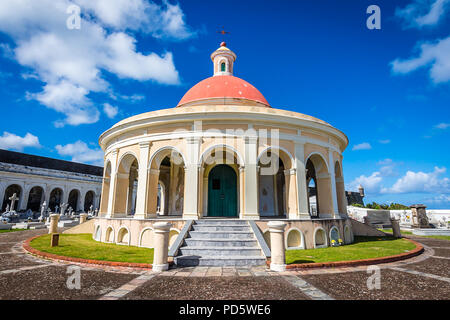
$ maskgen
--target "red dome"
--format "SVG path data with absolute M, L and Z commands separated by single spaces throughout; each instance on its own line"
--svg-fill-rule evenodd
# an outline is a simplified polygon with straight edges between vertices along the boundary
M 251 100 L 269 106 L 269 104 L 262 94 L 251 84 L 239 78 L 227 75 L 215 76 L 206 79 L 198 83 L 187 92 L 181 100 L 178 105 L 179 106 L 196 101 L 218 98 L 230 98 Z

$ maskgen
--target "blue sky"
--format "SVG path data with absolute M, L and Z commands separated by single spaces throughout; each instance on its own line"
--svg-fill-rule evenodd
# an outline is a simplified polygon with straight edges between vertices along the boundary
M 413 203 L 424 202 L 431 208 L 450 208 L 450 202 L 450 142 L 450 0 L 366 1 L 362 0 L 242 1 L 227 1 L 225 8 L 220 2 L 193 0 L 178 2 L 138 0 L 61 0 L 19 1 L 9 0 L 0 3 L 0 103 L 3 121 L 0 130 L 0 148 L 93 164 L 101 164 L 102 154 L 97 142 L 100 134 L 121 119 L 151 110 L 174 107 L 188 89 L 199 81 L 212 75 L 212 65 L 209 56 L 224 38 L 216 32 L 223 27 L 232 34 L 225 36 L 228 45 L 238 56 L 234 74 L 252 83 L 260 90 L 273 107 L 296 111 L 323 119 L 347 134 L 351 142 L 344 154 L 344 171 L 347 188 L 355 190 L 360 183 L 366 187 L 367 201 Z M 381 8 L 381 30 L 368 30 L 366 8 L 374 3 Z M 75 2 L 81 9 L 81 29 L 68 30 L 66 8 Z

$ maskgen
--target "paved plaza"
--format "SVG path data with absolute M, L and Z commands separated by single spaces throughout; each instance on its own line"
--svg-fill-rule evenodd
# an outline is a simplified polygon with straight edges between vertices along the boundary
M 369 290 L 367 280 L 374 273 L 368 273 L 366 267 L 303 270 L 274 273 L 263 267 L 243 268 L 202 267 L 174 268 L 160 274 L 139 269 L 105 267 L 88 265 L 78 265 L 81 269 L 80 288 L 68 289 L 67 280 L 71 273 L 68 269 L 72 265 L 39 259 L 23 252 L 22 245 L 23 241 L 33 236 L 45 233 L 47 230 L 37 230 L 0 234 L 0 300 L 37 299 L 77 299 L 128 300 L 132 299 L 155 300 L 177 299 L 182 300 L 223 300 L 227 299 L 290 300 L 336 300 L 383 299 L 391 300 L 402 299 L 450 299 L 450 241 L 420 238 L 413 238 L 425 246 L 425 252 L 419 256 L 405 261 L 379 265 L 381 274 L 380 289 Z

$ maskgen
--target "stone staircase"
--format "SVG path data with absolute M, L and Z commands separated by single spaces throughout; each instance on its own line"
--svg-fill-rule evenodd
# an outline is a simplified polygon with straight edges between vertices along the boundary
M 177 265 L 186 267 L 191 266 L 254 266 L 265 265 L 266 260 L 256 238 L 247 221 L 239 220 L 199 220 L 194 223 L 178 253 L 174 260 Z

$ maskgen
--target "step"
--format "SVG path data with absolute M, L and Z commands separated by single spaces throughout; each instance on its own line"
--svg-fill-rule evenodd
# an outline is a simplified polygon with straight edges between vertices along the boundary
M 195 256 L 181 256 L 179 257 L 175 257 L 175 263 L 179 266 L 187 267 L 194 266 L 215 266 L 219 267 L 232 266 L 261 266 L 266 264 L 266 259 L 261 256 L 249 256 L 245 257 L 239 256 L 232 256 L 222 257 L 218 256 L 212 257 L 207 256 L 203 257 Z
M 233 246 L 240 247 L 258 247 L 257 239 L 221 239 L 199 238 L 194 239 L 192 238 L 185 238 L 185 242 L 187 246 L 192 246 L 196 247 L 200 246 L 223 247 Z
M 179 248 L 179 253 L 183 256 L 193 256 L 191 255 L 203 257 L 208 256 L 220 256 L 224 257 L 235 256 L 261 256 L 261 249 L 257 248 L 245 247 L 222 247 L 219 249 L 216 247 L 203 246 L 201 247 L 193 247 L 188 246 Z
M 230 239 L 234 240 L 239 239 L 254 239 L 254 235 L 252 232 L 244 231 L 206 231 L 208 232 L 202 231 L 190 231 L 189 234 L 191 239 Z
M 207 219 L 204 219 L 200 220 L 196 220 L 195 223 L 197 225 L 241 225 L 248 225 L 248 222 L 244 220 L 221 220 Z
M 206 231 L 204 232 L 211 231 L 245 231 L 249 232 L 251 228 L 247 225 L 236 225 L 228 224 L 218 225 L 204 224 L 202 225 L 193 225 L 192 227 L 192 231 Z

